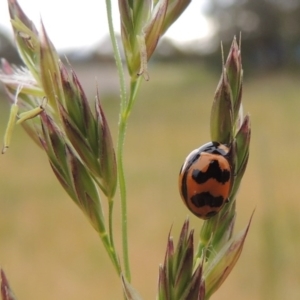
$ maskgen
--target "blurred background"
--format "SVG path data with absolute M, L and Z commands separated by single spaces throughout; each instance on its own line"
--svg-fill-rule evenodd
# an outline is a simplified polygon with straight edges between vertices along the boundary
M 182 223 L 188 215 L 197 236 L 203 222 L 191 215 L 180 200 L 177 184 L 179 170 L 188 152 L 210 140 L 209 133 L 210 108 L 221 71 L 220 40 L 223 44 L 226 58 L 233 35 L 242 34 L 242 52 L 244 72 L 244 110 L 251 114 L 252 134 L 249 164 L 238 195 L 236 233 L 245 227 L 254 208 L 255 214 L 242 255 L 232 273 L 212 299 L 259 300 L 300 299 L 300 240 L 299 198 L 300 160 L 299 118 L 300 108 L 300 0 L 213 0 L 195 1 L 160 44 L 149 66 L 150 81 L 143 84 L 128 126 L 124 160 L 128 187 L 129 232 L 133 284 L 145 299 L 154 299 L 157 286 L 158 265 L 163 261 L 170 226 L 176 243 Z M 46 156 L 29 138 L 20 127 L 16 127 L 10 149 L 0 157 L 0 263 L 6 272 L 18 299 L 122 299 L 120 284 L 97 236 L 85 218 L 60 187 L 49 167 Z M 103 105 L 115 140 L 116 136 L 119 104 L 119 87 L 107 31 L 94 14 L 93 0 L 86 0 L 79 12 L 83 22 L 70 21 L 77 10 L 72 8 L 71 13 L 66 13 L 70 0 L 60 0 L 61 7 L 54 16 L 48 13 L 47 1 L 40 1 L 39 9 L 51 38 L 63 57 L 68 57 L 88 96 L 92 102 L 98 84 Z M 13 44 L 7 9 L 1 0 L 3 16 L 1 22 L 0 56 L 15 64 L 21 63 Z M 9 105 L 1 85 L 0 90 L 0 135 L 3 136 L 9 113 Z M 116 242 L 120 240 L 120 218 L 119 199 L 117 195 L 115 209 Z M 37 8 L 29 5 L 30 0 L 24 0 L 19 2 L 28 15 L 34 19 Z M 113 1 L 115 16 L 118 23 L 116 5 L 117 1 Z M 90 31 L 94 40 L 84 40 Z M 97 2 L 98 14 L 105 9 Z M 90 25 L 83 16 L 92 21 L 98 25 Z M 82 30 L 75 29 L 79 22 Z M 58 28 L 59 37 L 53 28 Z

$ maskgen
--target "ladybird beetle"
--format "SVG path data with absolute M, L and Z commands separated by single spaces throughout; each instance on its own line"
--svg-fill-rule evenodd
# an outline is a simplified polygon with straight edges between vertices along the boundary
M 229 148 L 226 146 L 217 142 L 210 142 L 192 151 L 187 157 L 180 171 L 179 178 L 179 188 L 182 199 L 190 211 L 201 219 L 208 219 L 217 214 L 228 200 L 231 187 L 232 174 L 229 159 Z

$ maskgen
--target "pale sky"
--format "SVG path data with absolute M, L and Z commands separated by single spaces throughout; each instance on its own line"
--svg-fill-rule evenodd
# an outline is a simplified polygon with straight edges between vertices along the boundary
M 105 0 L 80 0 L 76 1 L 72 0 L 19 0 L 19 4 L 27 15 L 35 24 L 38 30 L 41 16 L 48 34 L 57 49 L 62 50 L 76 47 L 87 47 L 92 46 L 108 34 L 108 28 L 106 20 L 106 13 Z M 181 17 L 177 21 L 168 31 L 166 36 L 181 42 L 188 42 L 192 40 L 198 40 L 207 37 L 210 33 L 210 25 L 201 12 L 203 6 L 206 1 L 200 0 L 193 0 Z M 7 5 L 7 0 L 0 0 L 0 27 L 4 26 L 11 34 L 11 30 Z M 116 31 L 119 31 L 119 18 L 117 4 L 118 0 L 112 0 L 114 18 Z

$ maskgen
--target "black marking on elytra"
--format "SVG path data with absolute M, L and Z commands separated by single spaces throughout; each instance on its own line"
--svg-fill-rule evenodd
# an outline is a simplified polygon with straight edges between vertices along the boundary
M 182 171 L 184 172 L 183 176 L 182 177 L 181 188 L 181 192 L 183 196 L 183 197 L 186 201 L 188 193 L 187 182 L 188 171 L 193 163 L 199 158 L 200 154 L 198 153 L 193 157 L 192 157 L 185 168 L 185 170 L 180 169 L 180 174 Z
M 206 172 L 202 172 L 201 170 L 197 169 L 193 170 L 192 174 L 192 178 L 199 184 L 203 184 L 204 183 L 210 179 L 213 178 L 219 182 L 223 184 L 230 180 L 230 174 L 229 170 L 222 170 L 219 165 L 219 162 L 216 160 L 212 160 L 210 163 Z
M 207 219 L 212 217 L 218 213 L 217 211 L 210 211 L 212 212 L 208 212 L 205 216 L 206 219 L 207 217 Z
M 213 207 L 221 207 L 224 201 L 224 198 L 221 196 L 214 197 L 208 192 L 201 192 L 203 193 L 195 194 L 195 195 L 191 197 L 191 202 L 197 207 L 202 207 L 206 206 Z

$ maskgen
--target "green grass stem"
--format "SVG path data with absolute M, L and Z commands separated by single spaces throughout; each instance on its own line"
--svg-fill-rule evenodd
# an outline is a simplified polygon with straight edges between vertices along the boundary
M 122 228 L 122 244 L 123 252 L 124 274 L 128 282 L 130 282 L 131 278 L 129 256 L 128 246 L 127 211 L 127 204 L 126 185 L 124 172 L 123 159 L 123 149 L 124 143 L 127 124 L 127 118 L 122 116 L 126 108 L 127 101 L 125 79 L 123 67 L 121 58 L 114 30 L 113 24 L 111 4 L 111 0 L 106 0 L 107 15 L 108 19 L 109 30 L 113 48 L 114 55 L 118 72 L 120 85 L 120 111 L 118 129 L 118 140 L 116 156 L 117 156 L 118 173 L 119 187 L 121 202 Z M 113 237 L 113 232 L 111 232 L 111 240 Z M 111 206 L 110 214 L 112 214 L 112 208 Z

